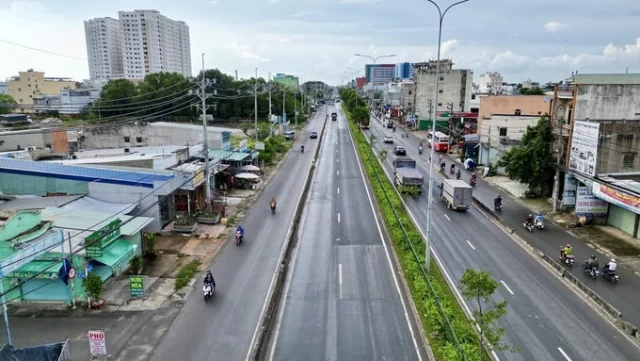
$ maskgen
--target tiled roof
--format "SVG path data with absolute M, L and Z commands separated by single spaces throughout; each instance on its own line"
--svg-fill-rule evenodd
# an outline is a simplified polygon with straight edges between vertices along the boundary
M 0 158 L 0 173 L 7 173 L 49 177 L 63 179 L 91 182 L 100 182 L 104 183 L 153 188 L 155 182 L 165 182 L 173 178 L 173 175 L 164 175 L 141 171 L 124 171 L 92 167 L 88 167 L 65 165 L 55 163 L 13 159 L 7 158 Z

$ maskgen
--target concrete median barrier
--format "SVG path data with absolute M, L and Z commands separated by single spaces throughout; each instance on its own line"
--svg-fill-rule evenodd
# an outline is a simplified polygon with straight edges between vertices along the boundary
M 312 163 L 305 178 L 302 193 L 297 203 L 291 227 L 281 254 L 279 260 L 279 264 L 275 276 L 275 283 L 267 297 L 267 307 L 260 321 L 259 331 L 250 351 L 249 356 L 246 360 L 257 361 L 262 359 L 264 351 L 266 350 L 273 321 L 276 317 L 282 294 L 289 266 L 290 255 L 294 245 L 298 242 L 298 235 L 302 213 L 309 194 L 315 171 L 317 167 L 317 162 L 324 139 L 324 135 L 327 123 L 325 118 L 319 138 L 318 145 L 314 153 Z

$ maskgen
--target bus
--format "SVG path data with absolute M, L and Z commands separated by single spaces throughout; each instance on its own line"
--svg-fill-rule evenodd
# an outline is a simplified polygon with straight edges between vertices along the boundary
M 428 134 L 428 143 L 429 147 L 434 147 L 435 152 L 448 152 L 449 148 L 449 137 L 445 134 L 436 130 L 435 135 L 431 130 Z

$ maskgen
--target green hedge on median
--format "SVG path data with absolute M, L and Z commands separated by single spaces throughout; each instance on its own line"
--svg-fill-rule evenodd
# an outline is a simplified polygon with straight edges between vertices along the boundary
M 451 326 L 467 361 L 474 361 L 482 359 L 489 359 L 484 349 L 479 348 L 477 335 L 437 265 L 432 258 L 430 266 L 429 280 L 438 300 L 432 294 L 420 268 L 420 264 L 424 264 L 424 242 L 421 234 L 413 223 L 391 183 L 387 179 L 379 162 L 375 160 L 375 155 L 364 135 L 353 121 L 348 122 L 378 204 L 381 209 L 386 227 L 391 237 L 395 251 L 399 259 L 404 276 L 409 286 L 413 300 L 419 314 L 431 348 L 437 360 L 444 361 L 465 360 L 461 356 L 456 344 L 455 339 L 448 331 L 447 320 Z M 408 236 L 409 240 L 414 248 L 421 251 L 417 261 L 410 245 L 406 242 L 402 229 L 395 215 L 396 213 Z M 348 109 L 344 109 L 348 119 L 351 119 Z M 376 174 L 380 176 L 381 182 L 377 179 Z M 442 317 L 441 309 L 446 317 Z M 368 161 L 368 157 L 375 161 Z

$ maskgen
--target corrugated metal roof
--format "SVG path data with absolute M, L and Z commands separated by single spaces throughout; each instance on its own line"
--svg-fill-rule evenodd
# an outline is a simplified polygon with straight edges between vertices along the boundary
M 153 222 L 153 218 L 145 217 L 133 217 L 120 214 L 106 213 L 82 210 L 83 211 L 57 208 L 44 208 L 41 213 L 43 220 L 52 221 L 55 228 L 70 229 L 77 231 L 80 230 L 86 230 L 87 236 L 93 232 L 102 228 L 112 221 L 118 218 L 122 221 L 121 234 L 127 236 L 135 234 L 147 225 Z
M 34 210 L 43 209 L 49 207 L 61 207 L 73 202 L 84 196 L 81 195 L 75 195 L 71 196 L 61 196 L 43 197 L 21 198 L 8 201 L 6 203 L 0 204 L 0 209 L 5 210 Z
M 154 182 L 164 182 L 170 180 L 174 176 L 141 171 L 124 171 L 92 167 L 86 167 L 65 165 L 47 162 L 41 162 L 4 158 L 0 158 L 0 173 L 8 173 L 50 177 L 56 178 L 90 182 L 99 182 L 153 188 Z

